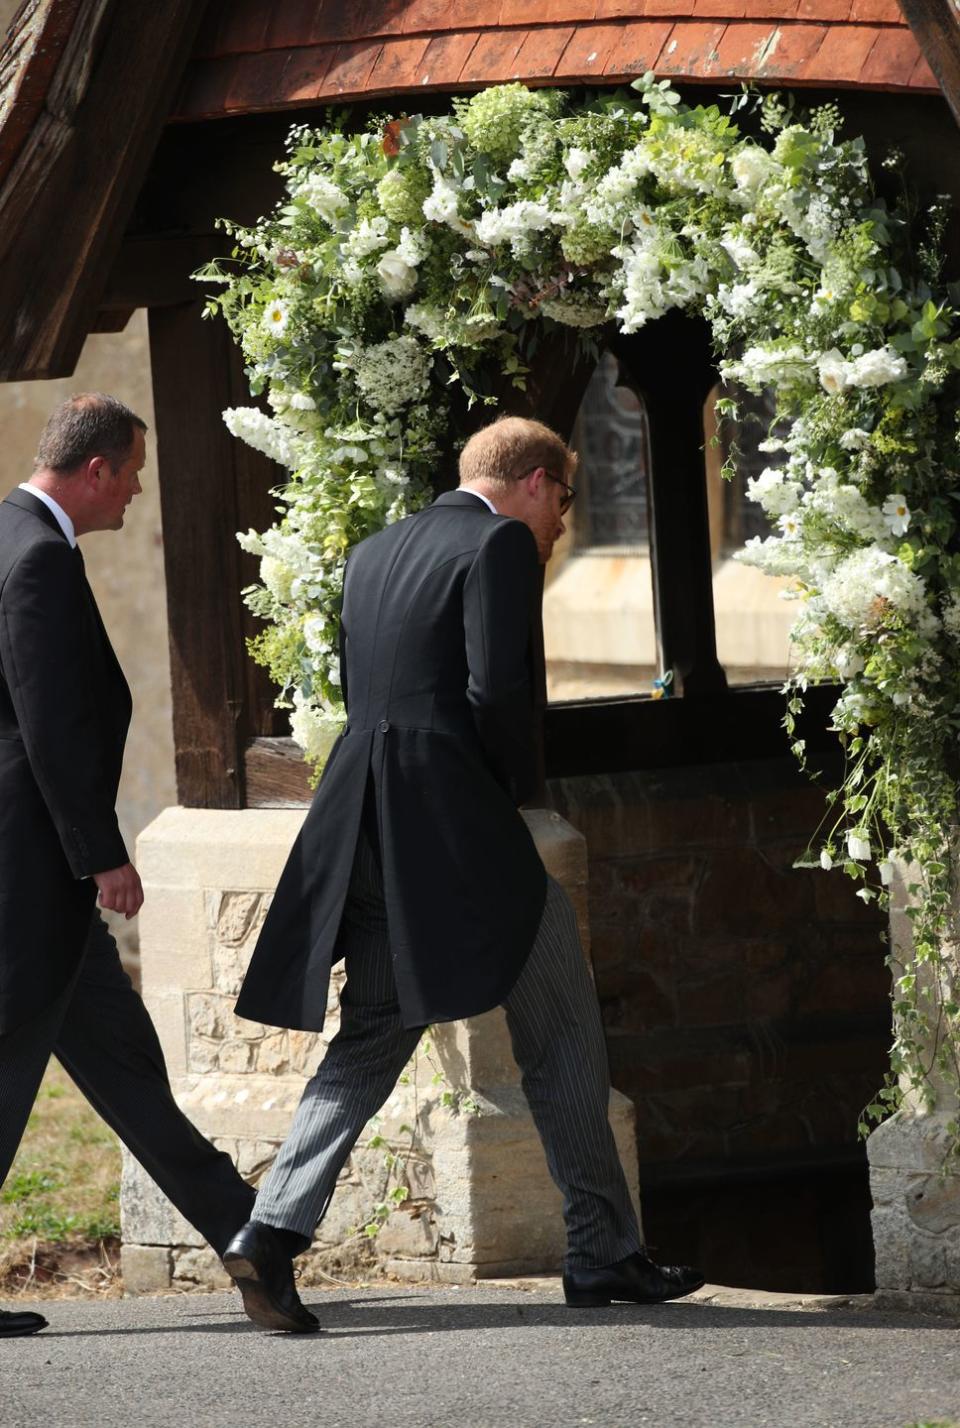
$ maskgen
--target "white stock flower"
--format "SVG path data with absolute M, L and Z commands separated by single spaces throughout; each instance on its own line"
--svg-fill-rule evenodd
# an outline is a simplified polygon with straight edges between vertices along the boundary
M 884 518 L 891 532 L 897 536 L 905 534 L 910 524 L 911 514 L 905 498 L 902 494 L 894 493 L 889 496 L 884 503 L 882 509 Z
M 749 478 L 747 482 L 748 498 L 758 503 L 767 514 L 775 516 L 782 516 L 795 511 L 799 503 L 802 488 L 797 482 L 786 479 L 786 472 L 784 468 L 771 468 L 767 467 L 757 478 Z
M 295 463 L 294 433 L 280 422 L 256 408 L 228 408 L 223 413 L 223 419 L 230 433 L 271 459 L 284 466 L 292 467 Z
M 870 861 L 872 854 L 871 845 L 869 839 L 861 834 L 852 832 L 847 834 L 847 847 L 850 858 L 855 861 Z

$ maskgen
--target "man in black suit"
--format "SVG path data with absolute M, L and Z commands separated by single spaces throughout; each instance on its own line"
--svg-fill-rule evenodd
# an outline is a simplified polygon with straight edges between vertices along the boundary
M 141 491 L 145 424 L 114 397 L 83 393 L 60 405 L 45 426 L 33 475 L 0 504 L 0 1185 L 13 1161 L 49 1056 L 54 1053 L 90 1101 L 178 1208 L 219 1252 L 249 1214 L 254 1195 L 226 1157 L 201 1136 L 175 1105 L 155 1029 L 119 962 L 116 946 L 96 906 L 133 917 L 144 901 L 140 880 L 121 839 L 115 807 L 132 699 L 87 582 L 76 538 L 92 531 L 121 529 L 128 504 Z M 41 1315 L 1 1311 L 0 1336 L 26 1335 L 45 1327 Z
M 505 417 L 472 436 L 460 456 L 460 489 L 360 544 L 348 558 L 341 629 L 341 680 L 349 719 L 329 758 L 315 800 L 282 875 L 237 1004 L 239 1014 L 272 1024 L 317 1031 L 323 1023 L 331 963 L 345 958 L 340 1030 L 305 1091 L 290 1133 L 258 1195 L 253 1218 L 229 1245 L 223 1263 L 240 1285 L 248 1315 L 263 1327 L 308 1330 L 317 1325 L 294 1291 L 290 1258 L 308 1245 L 357 1136 L 391 1091 L 425 1026 L 504 1006 L 515 1054 L 553 1178 L 562 1190 L 568 1238 L 563 1290 L 571 1306 L 608 1305 L 613 1299 L 654 1302 L 686 1294 L 703 1282 L 696 1270 L 658 1267 L 642 1252 L 639 1231 L 607 1118 L 609 1083 L 602 1026 L 568 898 L 545 870 L 518 808 L 537 788 L 531 638 L 539 612 L 539 573 L 563 528 L 576 458 L 554 432 L 537 422 Z

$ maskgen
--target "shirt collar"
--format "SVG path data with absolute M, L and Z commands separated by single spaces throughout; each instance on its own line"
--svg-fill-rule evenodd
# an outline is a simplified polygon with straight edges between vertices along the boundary
M 486 505 L 493 514 L 498 514 L 497 509 L 492 501 L 486 495 L 475 489 L 470 487 L 460 487 L 471 495 L 477 498 Z
M 71 519 L 55 499 L 36 485 L 28 483 L 21 483 L 19 488 L 28 492 L 44 504 L 52 512 L 71 548 L 76 548 L 77 542 L 74 525 Z

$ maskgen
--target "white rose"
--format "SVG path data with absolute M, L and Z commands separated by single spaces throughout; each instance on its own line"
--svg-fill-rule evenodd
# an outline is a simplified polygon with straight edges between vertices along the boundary
M 752 146 L 741 149 L 731 160 L 731 169 L 736 185 L 743 193 L 755 194 L 770 175 L 772 164 L 770 157 L 762 148 Z
M 564 166 L 571 179 L 578 180 L 594 156 L 592 151 L 574 147 L 564 157 Z
M 376 269 L 384 294 L 394 300 L 399 300 L 409 295 L 417 284 L 417 269 L 409 263 L 394 249 L 384 254 L 378 263 Z
M 827 392 L 833 394 L 843 390 L 849 383 L 849 366 L 838 349 L 834 348 L 821 355 L 817 363 L 820 380 L 822 385 Z
M 851 679 L 861 672 L 865 666 L 864 659 L 854 650 L 846 646 L 841 646 L 837 651 L 834 658 L 834 662 L 839 676 L 846 681 Z

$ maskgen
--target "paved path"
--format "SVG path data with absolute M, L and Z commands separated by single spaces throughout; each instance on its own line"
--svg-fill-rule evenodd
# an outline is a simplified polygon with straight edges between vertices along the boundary
M 41 1305 L 52 1327 L 33 1339 L 0 1341 L 0 1426 L 7 1428 L 388 1428 L 710 1428 L 898 1428 L 928 1418 L 960 1417 L 960 1330 L 946 1321 L 878 1312 L 867 1307 L 800 1309 L 772 1296 L 748 1305 L 731 1293 L 646 1309 L 626 1306 L 607 1311 L 569 1311 L 562 1305 L 555 1281 L 535 1287 L 428 1289 L 381 1285 L 304 1293 L 321 1316 L 327 1332 L 311 1337 L 261 1334 L 246 1322 L 232 1293 L 95 1302 L 61 1301 Z

